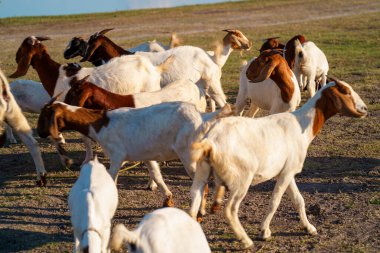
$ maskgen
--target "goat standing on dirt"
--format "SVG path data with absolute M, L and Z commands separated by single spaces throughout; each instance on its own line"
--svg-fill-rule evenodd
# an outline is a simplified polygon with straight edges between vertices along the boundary
M 109 174 L 116 180 L 119 169 L 125 161 L 145 161 L 148 166 L 151 178 L 157 183 L 162 193 L 165 197 L 164 206 L 173 206 L 172 194 L 165 184 L 156 160 L 167 161 L 180 158 L 189 176 L 193 178 L 195 171 L 195 164 L 191 163 L 189 147 L 197 131 L 205 122 L 225 112 L 200 113 L 193 104 L 182 102 L 163 103 L 143 108 L 122 108 L 110 111 L 85 109 L 81 107 L 71 106 L 61 102 L 52 102 L 43 107 L 39 118 L 37 130 L 40 137 L 45 138 L 49 136 L 56 137 L 61 130 L 75 130 L 99 143 L 103 150 L 110 160 Z
M 206 253 L 211 252 L 206 238 L 199 223 L 193 220 L 188 214 L 181 210 L 176 208 L 162 208 L 146 215 L 134 231 L 129 231 L 122 223 L 115 226 L 110 244 L 113 249 L 118 250 L 121 248 L 123 241 L 126 241 L 128 245 L 128 252 L 173 253 Z
M 96 156 L 95 160 L 83 165 L 81 169 L 80 174 L 77 180 L 74 184 L 69 194 L 68 200 L 75 240 L 75 245 L 74 252 L 99 252 L 103 253 L 110 252 L 108 245 L 111 231 L 111 221 L 115 213 L 118 203 L 118 193 L 115 183 L 107 171 L 103 164 L 99 163 Z
M 289 194 L 291 199 L 298 210 L 302 224 L 310 234 L 317 234 L 316 228 L 310 224 L 306 216 L 304 200 L 296 185 L 295 175 L 301 172 L 308 148 L 311 142 L 319 132 L 325 121 L 337 113 L 350 117 L 365 117 L 367 113 L 367 107 L 357 93 L 345 82 L 334 80 L 323 88 L 302 107 L 298 110 L 291 113 L 282 113 L 256 119 L 241 117 L 234 117 L 222 118 L 213 123 L 209 131 L 204 135 L 202 140 L 192 145 L 192 160 L 197 163 L 196 172 L 191 191 L 192 195 L 192 204 L 190 212 L 191 216 L 195 217 L 201 201 L 201 194 L 210 174 L 212 166 L 217 185 L 225 185 L 230 191 L 230 196 L 225 209 L 225 215 L 237 238 L 242 240 L 244 247 L 250 247 L 253 243 L 244 230 L 238 218 L 239 205 L 245 196 L 251 184 L 255 185 L 273 178 L 277 179 L 270 204 L 269 211 L 261 226 L 262 238 L 267 240 L 271 235 L 269 225 L 285 191 Z
M 294 111 L 301 101 L 300 91 L 297 80 L 294 74 L 283 57 L 281 56 L 282 52 L 277 50 L 264 50 L 258 57 L 253 59 L 241 70 L 240 77 L 240 81 L 238 95 L 236 101 L 236 112 L 239 116 L 242 114 L 248 98 L 250 101 L 250 109 L 243 115 L 250 117 L 254 117 L 261 107 L 261 109 L 268 110 L 270 114 Z

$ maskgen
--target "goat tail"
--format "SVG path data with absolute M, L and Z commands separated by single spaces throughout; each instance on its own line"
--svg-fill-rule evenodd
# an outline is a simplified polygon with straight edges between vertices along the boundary
M 171 39 L 169 47 L 170 49 L 176 47 L 180 46 L 181 44 L 181 40 L 180 40 L 175 32 L 174 31 L 171 35 Z
M 110 247 L 115 250 L 118 251 L 119 251 L 124 241 L 125 241 L 129 244 L 136 244 L 138 240 L 138 239 L 137 235 L 133 232 L 128 230 L 123 224 L 118 224 L 114 227 L 112 237 L 110 243 Z
M 173 55 L 171 55 L 167 58 L 160 64 L 156 67 L 159 73 L 162 73 L 167 71 L 170 65 L 174 62 L 175 58 L 175 56 Z
M 200 142 L 194 142 L 191 146 L 191 156 L 192 162 L 200 163 L 201 162 L 208 158 L 212 155 L 212 144 L 206 139 L 205 139 Z

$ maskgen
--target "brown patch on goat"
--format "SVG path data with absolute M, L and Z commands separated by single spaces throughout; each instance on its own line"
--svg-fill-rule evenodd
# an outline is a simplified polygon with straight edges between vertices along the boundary
M 335 85 L 324 90 L 322 92 L 321 98 L 317 101 L 315 106 L 316 110 L 314 119 L 313 124 L 313 134 L 314 136 L 318 134 L 321 128 L 326 121 L 335 114 L 340 113 L 343 115 L 353 117 L 359 117 L 364 116 L 357 111 L 355 103 L 351 95 L 351 90 L 346 86 L 338 81 L 335 81 Z
M 74 63 L 70 63 L 65 66 L 62 68 L 66 71 L 66 75 L 67 77 L 71 77 L 75 75 L 79 72 L 82 67 L 78 64 Z
M 110 110 L 119 108 L 124 107 L 135 107 L 134 99 L 133 95 L 122 95 L 113 93 L 101 88 L 90 82 L 86 81 L 78 80 L 74 78 L 70 83 L 72 87 L 67 94 L 64 102 L 73 105 L 90 109 L 106 110 Z
M 259 50 L 260 52 L 261 53 L 266 50 L 271 49 L 284 49 L 285 45 L 281 43 L 280 42 L 278 39 L 280 37 L 275 37 L 273 38 L 267 38 Z
M 293 74 L 286 62 L 281 55 L 281 51 L 273 50 L 266 50 L 261 53 L 259 57 L 254 60 L 247 69 L 246 74 L 248 79 L 253 82 L 261 82 L 269 78 L 273 80 L 280 89 L 281 93 L 281 97 L 284 102 L 287 103 L 290 101 L 293 96 L 295 87 L 293 82 L 291 78 Z
M 294 68 L 295 60 L 295 41 L 298 39 L 302 46 L 307 40 L 306 39 L 303 35 L 296 35 L 287 42 L 285 46 L 285 58 L 290 68 L 292 69 Z

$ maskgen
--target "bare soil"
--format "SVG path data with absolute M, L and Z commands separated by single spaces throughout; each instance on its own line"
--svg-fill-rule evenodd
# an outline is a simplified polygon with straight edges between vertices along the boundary
M 350 119 L 337 116 L 328 121 L 321 133 L 312 143 L 302 173 L 296 177 L 296 181 L 305 200 L 309 220 L 318 230 L 319 236 L 309 236 L 302 230 L 298 216 L 286 194 L 271 223 L 272 239 L 268 242 L 260 241 L 258 237 L 260 223 L 267 212 L 274 181 L 251 187 L 240 208 L 240 220 L 254 243 L 253 252 L 380 252 L 380 105 L 378 80 L 380 64 L 374 57 L 369 74 L 360 72 L 355 68 L 346 75 L 348 80 L 363 84 L 358 87 L 359 93 L 370 106 L 370 116 L 365 119 Z M 170 32 L 174 31 L 187 40 L 207 49 L 212 43 L 209 38 L 219 38 L 221 29 L 236 27 L 254 37 L 255 48 L 259 48 L 260 38 L 269 37 L 272 29 L 284 28 L 289 30 L 289 36 L 296 34 L 299 27 L 315 35 L 320 30 L 313 30 L 312 21 L 320 20 L 319 26 L 325 26 L 327 31 L 341 33 L 340 20 L 352 23 L 353 27 L 368 15 L 374 23 L 368 24 L 366 29 L 373 31 L 375 40 L 378 44 L 380 22 L 376 15 L 380 10 L 380 3 L 375 1 L 272 1 L 264 3 L 254 1 L 249 2 L 178 8 L 167 10 L 150 10 L 129 14 L 125 12 L 96 17 L 68 18 L 58 22 L 45 21 L 18 25 L 0 23 L 0 43 L 4 56 L 0 65 L 9 75 L 15 68 L 14 55 L 23 38 L 33 34 L 53 36 L 56 40 L 48 46 L 59 62 L 64 62 L 62 53 L 69 39 L 76 35 L 88 35 L 102 28 L 117 27 L 111 37 L 116 41 L 122 41 L 126 47 L 137 41 L 157 37 L 165 40 Z M 23 144 L 14 144 L 0 150 L 0 252 L 72 252 L 73 239 L 67 203 L 68 192 L 79 174 L 79 165 L 84 157 L 84 148 L 77 133 L 69 132 L 64 135 L 68 143 L 64 145 L 76 163 L 71 169 L 63 168 L 53 147 L 48 140 L 37 137 L 48 172 L 48 187 L 36 188 L 34 166 L 29 153 Z M 123 223 L 131 229 L 135 227 L 145 214 L 163 206 L 160 193 L 147 190 L 148 174 L 143 164 L 136 168 L 121 172 L 118 182 L 119 204 L 113 223 Z M 216 214 L 206 216 L 202 225 L 213 252 L 232 252 L 243 250 L 225 220 L 223 210 Z M 188 210 L 190 202 L 189 192 L 191 181 L 179 161 L 173 161 L 162 167 L 163 178 L 173 193 L 176 207 Z M 225 90 L 230 102 L 234 102 L 236 97 L 240 59 L 235 54 L 224 72 Z M 99 158 L 107 167 L 110 163 L 98 146 L 93 145 Z M 38 115 L 26 114 L 31 124 L 35 128 Z M 338 73 L 346 62 L 342 61 L 331 67 Z M 344 52 L 331 52 L 327 59 L 336 57 Z M 31 68 L 27 77 L 37 79 Z M 195 37 L 205 39 L 196 41 Z

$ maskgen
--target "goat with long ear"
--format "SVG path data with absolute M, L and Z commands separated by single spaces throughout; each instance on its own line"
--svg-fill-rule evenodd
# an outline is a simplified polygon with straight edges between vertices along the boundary
M 37 185 L 42 186 L 46 185 L 46 172 L 39 147 L 37 141 L 33 138 L 32 134 L 32 130 L 21 110 L 10 91 L 8 82 L 1 70 L 0 71 L 0 124 L 5 121 L 13 130 L 17 134 L 21 140 L 27 147 L 31 154 L 35 164 L 37 175 Z M 4 136 L 2 133 L 0 139 L 3 140 Z M 4 141 L 0 141 L 1 143 Z
M 266 240 L 271 237 L 270 223 L 279 205 L 284 192 L 288 193 L 299 214 L 302 226 L 312 235 L 317 235 L 317 230 L 307 219 L 304 200 L 296 184 L 295 175 L 302 171 L 308 148 L 310 144 L 320 131 L 324 123 L 335 114 L 339 114 L 349 117 L 362 118 L 367 115 L 367 107 L 363 101 L 350 85 L 342 81 L 336 80 L 329 83 L 319 91 L 299 109 L 293 112 L 286 112 L 256 119 L 241 117 L 228 117 L 217 120 L 209 131 L 199 137 L 199 141 L 191 145 L 192 161 L 196 162 L 197 166 L 191 191 L 192 203 L 190 214 L 195 219 L 201 201 L 203 189 L 212 171 L 218 186 L 223 185 L 230 190 L 230 196 L 225 208 L 225 215 L 237 238 L 241 240 L 245 247 L 251 247 L 253 243 L 244 230 L 238 218 L 239 207 L 250 186 L 259 184 L 273 178 L 277 180 L 270 202 L 268 213 L 261 225 L 261 237 Z
M 294 74 L 291 70 L 282 56 L 282 50 L 265 50 L 258 57 L 251 60 L 242 70 L 240 74 L 240 82 L 238 94 L 236 101 L 236 113 L 241 116 L 248 99 L 251 101 L 249 109 L 244 115 L 250 117 L 254 117 L 257 112 L 261 109 L 268 110 L 270 114 L 290 111 L 294 111 L 301 101 L 301 97 L 298 83 Z

